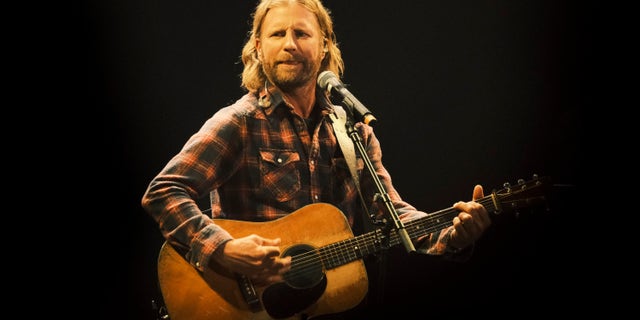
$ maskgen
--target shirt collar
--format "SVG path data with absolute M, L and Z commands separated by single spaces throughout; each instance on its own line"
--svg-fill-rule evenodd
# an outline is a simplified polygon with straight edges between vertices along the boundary
M 279 90 L 273 90 L 270 92 L 264 87 L 259 91 L 258 96 L 258 105 L 263 108 L 266 114 L 269 115 L 279 106 L 286 106 L 289 108 L 285 103 Z M 333 112 L 334 108 L 328 97 L 320 87 L 317 87 L 316 94 L 316 107 L 320 108 L 323 115 Z

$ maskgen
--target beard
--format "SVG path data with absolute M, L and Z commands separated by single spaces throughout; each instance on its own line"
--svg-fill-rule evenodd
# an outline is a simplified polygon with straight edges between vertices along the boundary
M 294 69 L 286 69 L 286 66 L 273 62 L 263 63 L 263 71 L 268 79 L 283 92 L 288 92 L 306 85 L 311 81 L 315 81 L 316 74 L 319 69 L 319 65 L 317 65 L 308 61 L 302 61 L 301 66 L 302 66 L 302 70 Z

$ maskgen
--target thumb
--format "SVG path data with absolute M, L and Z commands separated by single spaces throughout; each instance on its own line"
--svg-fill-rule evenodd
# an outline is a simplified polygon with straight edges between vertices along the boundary
M 474 187 L 472 200 L 475 200 L 473 201 L 480 199 L 484 197 L 483 187 L 479 184 Z

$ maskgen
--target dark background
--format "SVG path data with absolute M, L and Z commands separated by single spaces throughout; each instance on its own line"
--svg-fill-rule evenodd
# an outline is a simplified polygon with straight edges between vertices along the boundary
M 327 1 L 346 65 L 344 83 L 379 119 L 374 129 L 382 144 L 385 163 L 404 199 L 424 211 L 435 211 L 470 198 L 473 184 L 483 184 L 486 194 L 520 178 L 527 180 L 534 174 L 551 177 L 558 186 L 551 189 L 550 211 L 539 210 L 500 217 L 477 244 L 473 258 L 465 264 L 445 262 L 429 257 L 408 257 L 402 248 L 391 251 L 384 302 L 376 307 L 392 315 L 416 310 L 428 317 L 471 310 L 477 315 L 544 315 L 550 310 L 571 311 L 567 298 L 582 293 L 573 268 L 584 260 L 566 235 L 566 223 L 578 210 L 574 199 L 583 177 L 585 110 L 594 104 L 595 94 L 592 79 L 598 70 L 591 64 L 595 47 L 597 5 L 590 2 L 548 1 L 397 1 L 381 4 L 369 1 Z M 249 16 L 256 1 L 119 1 L 85 2 L 75 34 L 83 45 L 76 53 L 81 67 L 82 103 L 94 120 L 92 130 L 98 130 L 99 150 L 95 150 L 105 190 L 95 189 L 101 236 L 95 240 L 103 257 L 101 271 L 80 294 L 92 301 L 81 308 L 89 319 L 156 319 L 150 301 L 161 299 L 156 283 L 156 258 L 163 240 L 155 224 L 139 204 L 148 183 L 208 117 L 243 94 L 240 85 L 240 52 L 250 26 Z

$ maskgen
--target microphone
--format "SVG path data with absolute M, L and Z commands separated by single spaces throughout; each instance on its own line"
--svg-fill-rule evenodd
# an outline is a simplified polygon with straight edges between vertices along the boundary
M 329 92 L 334 93 L 342 99 L 342 103 L 347 107 L 356 118 L 356 121 L 361 121 L 371 126 L 377 120 L 373 114 L 352 94 L 348 91 L 344 85 L 332 71 L 327 70 L 319 74 L 317 82 L 320 87 Z

